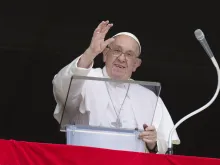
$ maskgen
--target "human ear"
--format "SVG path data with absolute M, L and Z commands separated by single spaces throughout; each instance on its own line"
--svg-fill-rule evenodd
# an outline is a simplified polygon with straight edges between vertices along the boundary
M 134 64 L 133 68 L 133 72 L 135 72 L 138 67 L 140 67 L 140 66 L 142 62 L 142 60 L 138 58 L 136 58 Z

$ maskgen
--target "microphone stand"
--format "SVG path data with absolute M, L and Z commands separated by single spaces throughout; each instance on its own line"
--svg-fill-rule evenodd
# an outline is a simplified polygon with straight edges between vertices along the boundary
M 176 130 L 177 127 L 182 123 L 191 117 L 199 113 L 204 110 L 212 104 L 217 97 L 220 89 L 220 73 L 219 66 L 216 60 L 213 55 L 213 54 L 210 55 L 207 50 L 206 52 L 209 56 L 212 62 L 215 67 L 217 72 L 217 77 L 218 75 L 217 79 L 218 83 L 217 82 L 217 87 L 216 91 L 214 95 L 209 102 L 200 108 L 187 115 L 177 122 L 172 129 L 169 136 L 168 146 L 168 150 L 167 150 L 166 154 L 172 155 L 173 154 L 173 150 L 172 137 L 174 130 Z M 199 32 L 204 36 L 201 30 L 197 30 L 197 32 Z M 205 50 L 207 49 L 208 45 L 207 43 L 206 47 L 203 46 Z M 211 51 L 210 53 L 212 53 Z M 209 50 L 210 52 L 210 49 Z

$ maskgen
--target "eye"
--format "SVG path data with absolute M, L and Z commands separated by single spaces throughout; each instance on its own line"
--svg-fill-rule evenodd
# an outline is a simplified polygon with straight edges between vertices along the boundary
M 131 53 L 127 53 L 125 54 L 129 57 L 132 57 L 134 55 Z
M 114 50 L 119 52 L 121 50 L 118 49 Z

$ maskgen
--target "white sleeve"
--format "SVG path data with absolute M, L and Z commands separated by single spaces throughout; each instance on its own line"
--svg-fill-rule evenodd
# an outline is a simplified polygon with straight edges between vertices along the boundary
M 158 143 L 157 141 L 158 149 L 158 153 L 163 154 L 165 154 L 167 151 L 168 147 L 168 143 L 169 135 L 171 130 L 174 126 L 174 124 L 170 115 L 166 107 L 161 98 L 158 99 L 158 104 L 156 110 L 154 118 L 154 124 L 152 125 L 156 125 L 157 133 L 157 137 Z M 180 144 L 180 140 L 176 131 L 176 129 L 173 133 L 172 139 L 172 143 L 177 145 Z
M 67 95 L 68 89 L 70 84 L 71 78 L 74 75 L 83 76 L 87 76 L 93 67 L 93 61 L 91 65 L 88 69 L 86 68 L 81 68 L 77 66 L 79 60 L 81 56 L 80 56 L 63 68 L 55 75 L 53 81 L 52 80 L 53 86 L 53 91 L 54 97 L 57 103 L 56 110 L 55 108 L 54 115 L 55 119 L 59 122 L 60 122 L 63 108 Z M 68 106 L 76 107 L 77 105 L 75 104 L 80 104 L 81 100 L 84 81 L 76 81 L 72 80 L 72 81 L 68 97 L 68 100 L 71 100 L 71 102 L 67 102 Z

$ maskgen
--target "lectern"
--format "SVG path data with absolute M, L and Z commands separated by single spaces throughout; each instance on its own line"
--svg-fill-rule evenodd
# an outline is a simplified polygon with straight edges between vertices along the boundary
M 106 78 L 78 76 L 72 76 L 70 80 L 68 91 L 66 93 L 66 98 L 60 125 L 60 130 L 66 133 L 66 144 L 70 145 L 91 147 L 125 151 L 142 152 L 146 152 L 146 145 L 142 140 L 138 138 L 139 134 L 143 131 L 143 124 L 151 125 L 153 120 L 161 88 L 161 84 L 157 82 L 141 81 L 127 80 L 125 81 Z M 126 121 L 127 123 L 116 114 L 114 114 L 110 117 L 106 116 L 109 109 L 114 108 L 112 102 L 116 103 L 121 101 L 116 97 L 118 93 L 123 94 L 120 90 L 121 88 L 126 89 L 124 93 L 124 97 L 128 97 L 129 101 L 134 104 L 130 105 L 128 102 L 123 109 L 123 114 L 129 113 L 133 118 L 132 122 L 133 126 L 129 127 L 127 126 L 130 121 Z M 112 119 L 109 119 L 115 115 L 115 121 L 109 121 Z M 112 88 L 116 91 L 113 95 L 111 92 Z M 106 107 L 100 110 L 100 107 Z

